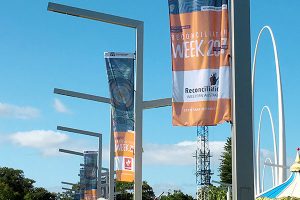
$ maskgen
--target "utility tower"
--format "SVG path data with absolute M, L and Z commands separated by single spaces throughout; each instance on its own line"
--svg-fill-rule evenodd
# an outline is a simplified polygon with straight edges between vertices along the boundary
M 197 126 L 197 149 L 194 157 L 196 158 L 196 171 L 195 176 L 196 174 L 197 194 L 197 200 L 209 200 L 208 192 L 208 188 L 211 184 L 211 176 L 213 173 L 211 172 L 210 163 L 210 158 L 211 156 L 209 147 L 208 136 L 208 127 L 206 126 Z

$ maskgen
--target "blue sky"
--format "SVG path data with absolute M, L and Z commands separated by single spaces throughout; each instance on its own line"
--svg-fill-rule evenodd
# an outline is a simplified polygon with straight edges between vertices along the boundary
M 60 181 L 78 182 L 79 164 L 84 161 L 79 157 L 62 155 L 56 151 L 59 147 L 77 150 L 95 150 L 98 144 L 93 138 L 67 133 L 56 132 L 56 126 L 61 125 L 103 133 L 104 157 L 104 165 L 108 167 L 107 152 L 109 141 L 109 106 L 53 94 L 54 87 L 109 97 L 103 52 L 110 51 L 133 52 L 135 48 L 135 38 L 133 30 L 89 20 L 53 13 L 47 11 L 47 0 L 10 1 L 2 2 L 0 9 L 0 118 L 0 166 L 7 166 L 24 170 L 25 175 L 36 180 L 36 185 L 45 187 L 52 191 L 58 191 L 61 186 Z M 180 189 L 191 194 L 195 192 L 194 162 L 192 154 L 196 137 L 196 128 L 171 127 L 171 107 L 144 111 L 144 157 L 143 178 L 153 186 L 157 194 L 168 189 Z M 167 1 L 140 1 L 136 0 L 82 1 L 59 0 L 54 2 L 141 20 L 145 22 L 144 90 L 144 100 L 171 97 L 172 91 L 172 84 L 168 10 Z M 300 146 L 297 125 L 300 108 L 297 106 L 299 95 L 298 83 L 300 70 L 298 56 L 298 37 L 300 33 L 298 10 L 300 4 L 298 0 L 289 0 L 289 5 L 279 0 L 265 1 L 251 0 L 251 19 L 252 53 L 259 30 L 263 25 L 270 25 L 273 29 L 277 42 L 282 76 L 286 122 L 287 146 L 287 156 L 293 160 L 296 147 Z M 270 38 L 265 33 L 262 38 L 261 49 L 257 63 L 255 118 L 256 126 L 259 112 L 263 105 L 269 105 L 273 113 L 274 120 L 277 125 L 277 102 L 275 68 Z M 213 179 L 218 179 L 218 162 L 223 143 L 230 134 L 230 125 L 225 124 L 209 128 L 213 159 L 212 166 L 215 173 Z M 267 156 L 272 151 L 271 128 L 265 115 L 262 131 L 264 136 L 262 144 Z

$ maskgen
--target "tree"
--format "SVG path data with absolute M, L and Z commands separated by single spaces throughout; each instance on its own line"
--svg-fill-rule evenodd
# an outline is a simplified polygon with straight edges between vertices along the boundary
M 24 198 L 25 194 L 29 192 L 32 188 L 33 190 L 33 183 L 35 183 L 35 181 L 31 179 L 25 178 L 22 170 L 16 170 L 12 168 L 3 167 L 1 168 L 0 169 L 0 183 L 1 183 L 6 185 L 6 191 L 12 190 L 13 191 L 13 195 L 12 199 L 17 199 L 19 200 Z M 3 191 L 4 193 L 6 192 L 4 191 Z
M 227 138 L 227 140 L 224 147 L 224 151 L 221 156 L 221 163 L 219 169 L 221 182 L 225 183 L 232 184 L 232 153 L 231 138 Z
M 55 200 L 56 196 L 56 194 L 48 192 L 46 189 L 42 188 L 36 188 L 32 185 L 36 182 L 35 181 L 31 179 L 25 177 L 23 171 L 5 167 L 0 167 L 0 200 Z
M 53 193 L 48 192 L 46 189 L 42 188 L 34 188 L 31 190 L 25 195 L 24 200 L 54 200 L 56 199 L 56 195 Z
M 133 199 L 133 195 L 134 183 L 132 182 L 117 182 L 116 185 L 116 191 L 120 193 L 116 195 L 116 199 L 119 200 L 131 200 Z M 142 199 L 145 200 L 151 200 L 155 199 L 155 195 L 153 191 L 153 188 L 145 181 L 143 181 L 142 190 Z
M 10 188 L 8 184 L 1 182 L 0 183 L 0 200 L 17 200 L 17 199 L 19 196 L 19 194 L 14 192 L 12 188 L 11 187 Z
M 142 199 L 145 200 L 151 200 L 155 199 L 155 195 L 152 187 L 145 181 L 143 181 L 142 190 Z
M 193 200 L 195 199 L 191 196 L 183 193 L 182 191 L 178 190 L 174 190 L 173 193 L 168 192 L 168 194 L 166 195 L 162 195 L 160 199 L 161 200 Z

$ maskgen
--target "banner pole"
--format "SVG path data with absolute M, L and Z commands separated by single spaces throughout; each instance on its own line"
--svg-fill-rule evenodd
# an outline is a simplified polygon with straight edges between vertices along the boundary
M 102 172 L 101 174 L 102 170 L 102 134 L 99 135 L 98 156 L 98 179 L 97 184 L 98 182 L 97 187 L 97 198 L 101 198 L 102 196 L 102 185 L 101 180 Z
M 111 108 L 110 121 L 110 148 L 109 169 L 109 200 L 114 200 L 114 188 L 115 184 L 114 175 L 114 159 L 115 151 L 114 134 L 113 127 L 112 114 L 112 110 Z
M 142 21 L 136 28 L 136 65 L 135 88 L 135 110 L 134 114 L 135 124 L 135 135 L 134 166 L 135 172 L 134 179 L 134 200 L 142 200 L 142 144 L 142 140 L 143 106 L 143 49 L 144 43 L 143 45 L 144 39 L 144 24 Z
M 232 48 L 232 59 L 233 93 L 233 114 L 232 137 L 232 168 L 233 200 L 254 200 L 254 185 L 253 142 L 253 125 L 252 113 L 251 70 L 251 48 L 250 25 L 250 0 L 232 0 L 231 9 L 231 20 Z

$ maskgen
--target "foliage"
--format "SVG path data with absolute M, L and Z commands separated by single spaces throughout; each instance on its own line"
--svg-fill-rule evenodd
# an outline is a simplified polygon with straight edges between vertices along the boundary
M 227 190 L 227 188 L 220 186 L 221 187 L 212 186 L 207 187 L 209 188 L 205 188 L 209 191 L 208 192 L 209 199 L 218 200 L 226 200 L 227 194 L 226 188 Z
M 28 193 L 32 188 L 33 190 L 33 184 L 35 181 L 31 179 L 25 178 L 22 170 L 16 170 L 11 168 L 3 167 L 1 168 L 0 169 L 0 182 L 6 189 L 1 188 L 1 192 L 7 193 L 5 192 L 11 191 L 12 193 L 9 199 L 23 199 L 26 193 Z M 1 193 L 0 196 L 2 195 Z
M 120 193 L 116 195 L 116 199 L 119 200 L 132 200 L 133 198 L 133 192 L 134 186 L 133 182 L 130 183 L 126 182 L 117 182 L 116 185 L 116 191 Z M 155 199 L 155 195 L 153 191 L 153 188 L 145 181 L 143 181 L 142 190 L 142 199 L 145 200 L 151 200 Z
M 48 192 L 48 191 L 43 188 L 36 188 L 32 185 L 36 182 L 34 180 L 27 178 L 25 178 L 24 173 L 22 170 L 18 170 L 11 168 L 4 167 L 0 167 L 0 200 L 51 200 L 55 200 L 56 195 L 53 193 Z
M 54 200 L 56 199 L 56 195 L 47 191 L 46 189 L 42 188 L 34 188 L 31 190 L 25 195 L 24 200 Z
M 221 182 L 229 184 L 232 184 L 232 151 L 231 142 L 231 138 L 227 138 L 227 140 L 224 147 L 224 151 L 221 156 L 221 161 L 219 169 Z
M 0 200 L 17 200 L 20 195 L 18 193 L 14 192 L 12 188 L 7 184 L 2 182 L 0 182 Z
M 174 190 L 173 193 L 168 192 L 168 194 L 166 195 L 162 195 L 160 199 L 161 200 L 193 200 L 195 199 L 191 196 L 183 193 L 182 191 L 178 190 Z

